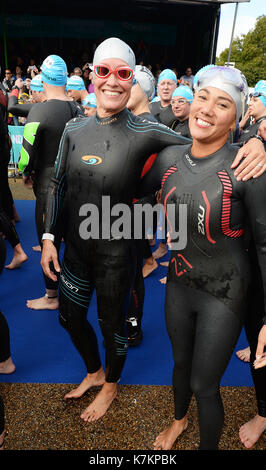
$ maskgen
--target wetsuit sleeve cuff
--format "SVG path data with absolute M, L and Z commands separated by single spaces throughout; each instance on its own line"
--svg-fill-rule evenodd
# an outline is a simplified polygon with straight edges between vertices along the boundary
M 54 242 L 54 235 L 50 233 L 44 233 L 42 236 L 42 240 L 52 240 L 50 241 Z

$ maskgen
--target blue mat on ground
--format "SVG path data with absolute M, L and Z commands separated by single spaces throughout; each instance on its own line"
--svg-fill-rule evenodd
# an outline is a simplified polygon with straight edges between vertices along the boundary
M 44 292 L 44 285 L 40 264 L 40 253 L 32 251 L 32 246 L 38 244 L 34 220 L 34 213 L 35 201 L 16 201 L 16 206 L 21 219 L 16 225 L 24 249 L 30 258 L 20 269 L 12 271 L 4 270 L 0 279 L 0 307 L 8 321 L 10 329 L 12 357 L 17 369 L 13 375 L 0 375 L 0 382 L 17 383 L 80 383 L 86 374 L 84 365 L 79 355 L 72 344 L 67 332 L 58 324 L 58 311 L 36 311 L 26 308 L 26 300 L 42 296 Z M 146 293 L 143 320 L 144 339 L 140 346 L 129 350 L 121 381 L 122 384 L 141 385 L 171 385 L 172 368 L 173 364 L 170 345 L 164 321 L 164 307 L 165 285 L 160 284 L 159 279 L 166 274 L 166 268 L 161 266 L 145 280 Z M 253 386 L 248 364 L 242 362 L 233 355 L 222 380 L 222 386 Z M 89 311 L 88 318 L 95 330 L 98 338 L 101 357 L 104 365 L 104 357 L 105 353 L 101 334 L 97 319 L 96 299 L 94 294 Z M 242 330 L 236 349 L 241 349 L 247 346 L 246 336 Z M 7 263 L 12 259 L 12 250 L 7 243 Z M 160 260 L 167 260 L 167 256 Z

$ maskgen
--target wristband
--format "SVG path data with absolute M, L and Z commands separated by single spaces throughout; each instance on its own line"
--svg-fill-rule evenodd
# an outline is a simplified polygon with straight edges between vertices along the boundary
M 42 240 L 52 240 L 50 241 L 54 242 L 54 235 L 49 233 L 44 233 L 42 236 Z
M 243 143 L 243 145 L 248 143 L 252 138 L 255 138 L 259 140 L 264 144 L 264 141 L 262 137 L 256 134 L 251 136 Z

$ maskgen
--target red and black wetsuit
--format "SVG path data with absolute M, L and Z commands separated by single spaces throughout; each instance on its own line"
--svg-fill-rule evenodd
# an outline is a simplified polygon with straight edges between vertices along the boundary
M 244 235 L 246 228 L 251 234 L 256 247 L 262 282 L 262 294 L 265 306 L 266 290 L 266 175 L 244 182 L 236 180 L 230 167 L 236 154 L 236 148 L 226 143 L 222 148 L 213 155 L 203 158 L 196 158 L 191 154 L 190 146 L 167 148 L 158 155 L 154 165 L 141 184 L 148 192 L 156 188 L 161 180 L 163 189 L 162 200 L 169 219 L 169 205 L 173 203 L 175 210 L 175 222 L 170 220 L 169 229 L 170 235 L 174 228 L 180 234 L 179 242 L 187 229 L 187 240 L 183 247 L 179 249 L 173 245 L 170 258 L 165 306 L 167 326 L 172 345 L 175 364 L 173 376 L 173 382 L 175 398 L 175 419 L 182 419 L 186 414 L 193 391 L 198 402 L 201 442 L 200 449 L 217 449 L 223 422 L 223 408 L 219 392 L 219 384 L 234 348 L 245 319 L 248 306 L 252 294 L 250 256 L 246 248 L 247 239 Z M 187 222 L 179 226 L 180 204 L 185 204 L 187 212 Z

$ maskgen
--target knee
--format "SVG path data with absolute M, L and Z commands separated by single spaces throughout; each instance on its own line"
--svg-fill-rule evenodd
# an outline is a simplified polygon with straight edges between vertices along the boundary
M 219 384 L 213 383 L 210 382 L 203 377 L 198 376 L 196 377 L 192 377 L 191 380 L 191 384 L 190 382 L 191 389 L 196 398 L 196 399 L 201 398 L 206 398 L 216 394 L 219 390 Z
M 80 322 L 76 315 L 74 316 L 67 312 L 63 311 L 59 311 L 59 322 L 62 327 L 72 334 L 76 334 L 74 333 L 80 331 Z

